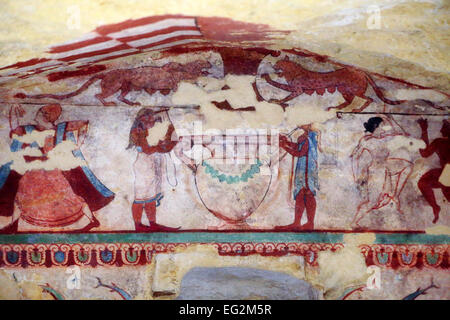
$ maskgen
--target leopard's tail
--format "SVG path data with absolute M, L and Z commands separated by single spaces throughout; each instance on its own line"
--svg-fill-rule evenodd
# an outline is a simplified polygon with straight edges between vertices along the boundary
M 447 110 L 450 108 L 447 106 L 443 106 L 435 103 L 435 102 L 428 100 L 424 99 L 404 100 L 398 100 L 394 101 L 386 98 L 381 90 L 370 76 L 366 74 L 366 77 L 368 81 L 374 90 L 377 96 L 384 102 L 391 105 L 396 105 L 408 102 L 409 105 L 417 105 L 429 107 L 440 110 Z
M 89 88 L 92 84 L 98 80 L 103 78 L 103 74 L 99 74 L 92 77 L 87 81 L 78 89 L 75 91 L 65 94 L 60 95 L 52 94 L 44 94 L 28 95 L 24 93 L 18 93 L 13 96 L 16 98 L 24 99 L 27 98 L 37 99 L 50 98 L 60 100 L 66 99 L 77 95 L 83 92 Z
M 391 100 L 385 97 L 382 91 L 377 85 L 373 79 L 367 74 L 366 73 L 366 77 L 369 83 L 372 87 L 376 94 L 379 99 L 380 99 L 384 102 L 391 105 L 396 105 L 401 104 L 406 102 L 406 100 Z
M 264 99 L 260 93 L 258 89 L 256 83 L 256 79 L 252 84 L 253 89 L 255 93 L 257 101 L 259 102 L 264 101 Z

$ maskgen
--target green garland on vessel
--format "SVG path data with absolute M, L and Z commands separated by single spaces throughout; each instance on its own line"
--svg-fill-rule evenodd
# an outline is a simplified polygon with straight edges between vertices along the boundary
M 258 159 L 256 159 L 256 164 L 252 164 L 248 170 L 247 170 L 239 176 L 235 175 L 236 176 L 227 175 L 220 172 L 205 161 L 203 161 L 201 165 L 205 167 L 205 172 L 211 176 L 211 177 L 216 178 L 221 182 L 225 182 L 231 184 L 242 182 L 246 182 L 250 179 L 256 174 L 260 172 L 260 168 L 263 163 Z

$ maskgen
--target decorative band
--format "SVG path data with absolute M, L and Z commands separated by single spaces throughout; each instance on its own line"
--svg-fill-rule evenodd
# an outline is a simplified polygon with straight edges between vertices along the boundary
M 38 267 L 69 266 L 74 265 L 90 267 L 103 266 L 114 266 L 118 267 L 125 266 L 150 264 L 154 254 L 172 252 L 177 248 L 185 248 L 194 243 L 131 243 L 87 244 L 75 243 L 77 244 L 0 244 L 0 267 Z M 449 245 L 376 245 L 361 245 L 360 249 L 365 258 L 367 266 L 374 265 L 382 267 L 395 269 L 400 268 L 432 268 L 449 269 Z M 246 256 L 254 254 L 265 256 L 274 256 L 295 255 L 304 256 L 307 264 L 313 266 L 318 266 L 317 256 L 320 251 L 336 251 L 345 247 L 340 243 L 275 243 L 269 242 L 257 243 L 243 242 L 241 243 L 202 243 L 206 245 L 212 245 L 216 248 L 219 255 L 228 256 Z
M 157 207 L 159 206 L 161 201 L 164 196 L 162 193 L 158 193 L 155 197 L 145 200 L 134 200 L 134 203 L 137 204 L 143 204 L 150 203 L 156 201 L 156 205 Z

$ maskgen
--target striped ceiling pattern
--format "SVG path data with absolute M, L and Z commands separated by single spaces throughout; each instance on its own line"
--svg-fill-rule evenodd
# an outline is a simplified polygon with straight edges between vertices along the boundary
M 102 26 L 78 39 L 59 45 L 54 46 L 49 49 L 49 57 L 33 59 L 0 68 L 0 83 L 17 78 L 26 78 L 35 74 L 62 68 L 68 66 L 82 67 L 103 61 L 154 50 L 159 50 L 192 43 L 198 43 L 206 40 L 197 24 L 196 18 L 177 15 L 165 16 L 155 16 L 134 20 L 129 20 L 115 24 Z

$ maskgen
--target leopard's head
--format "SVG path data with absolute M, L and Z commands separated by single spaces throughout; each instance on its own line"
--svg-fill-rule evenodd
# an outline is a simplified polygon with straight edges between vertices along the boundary
M 285 56 L 285 58 L 277 61 L 273 67 L 275 69 L 276 73 L 283 74 L 287 73 L 296 69 L 298 66 L 295 62 L 291 61 L 290 60 L 288 56 Z
M 208 71 L 212 66 L 210 62 L 202 60 L 197 60 L 188 64 L 188 69 L 190 73 L 192 73 L 193 77 L 194 75 L 198 76 L 200 75 L 207 76 L 211 74 Z

